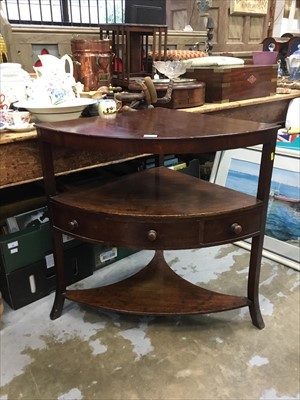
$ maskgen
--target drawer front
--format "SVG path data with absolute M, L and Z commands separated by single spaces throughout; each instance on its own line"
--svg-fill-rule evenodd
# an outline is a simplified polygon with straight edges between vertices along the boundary
M 96 215 L 67 208 L 67 209 L 56 204 L 51 206 L 53 218 L 53 223 L 54 227 L 62 231 L 78 238 L 87 239 L 94 241 L 102 241 L 112 245 L 123 246 L 146 249 L 180 249 L 197 248 L 217 244 L 232 242 L 259 233 L 261 222 L 261 206 L 253 210 L 236 213 L 232 215 L 200 220 L 192 219 L 177 220 L 171 221 L 157 220 L 152 222 L 142 217 L 135 220 L 130 220 L 121 217 L 117 218 L 111 218 L 107 216 Z
M 103 216 L 96 216 L 91 214 L 63 208 L 55 204 L 51 207 L 53 218 L 53 227 L 78 238 L 87 239 L 94 241 L 102 241 L 112 245 L 132 247 L 146 249 L 182 249 L 195 248 L 199 247 L 199 236 L 201 231 L 199 222 L 195 220 L 187 220 L 181 221 L 177 219 L 173 222 L 168 222 L 160 221 L 150 222 L 142 219 L 136 220 L 126 220 L 122 218 L 114 219 Z
M 259 233 L 261 226 L 261 221 L 262 207 L 258 205 L 254 210 L 235 213 L 235 214 L 228 216 L 210 219 L 205 221 L 203 225 L 204 232 L 203 233 L 203 245 L 207 245 L 221 243 L 233 242 L 255 234 Z

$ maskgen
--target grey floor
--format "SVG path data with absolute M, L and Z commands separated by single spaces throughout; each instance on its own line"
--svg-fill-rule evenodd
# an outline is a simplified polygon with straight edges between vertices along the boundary
M 14 312 L 6 305 L 1 321 L 1 400 L 26 399 L 30 400 L 41 399 L 78 400 L 82 399 L 129 400 L 195 400 L 226 399 L 235 400 L 258 399 L 281 400 L 300 399 L 299 348 L 299 319 L 300 313 L 299 272 L 270 260 L 263 258 L 260 288 L 260 303 L 266 327 L 260 331 L 252 325 L 247 308 L 215 314 L 179 317 L 157 318 L 120 315 L 80 306 L 67 301 L 61 317 L 53 322 L 48 318 L 54 294 Z M 198 250 L 166 252 L 166 258 L 176 272 L 193 282 L 212 289 L 243 296 L 246 292 L 249 252 L 233 244 Z M 140 252 L 103 269 L 76 285 L 82 287 L 108 283 L 141 268 L 152 257 L 152 252 Z

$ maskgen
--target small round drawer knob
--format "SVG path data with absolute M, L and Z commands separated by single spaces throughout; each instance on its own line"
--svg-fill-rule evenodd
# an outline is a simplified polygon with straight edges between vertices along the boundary
M 149 230 L 147 235 L 149 240 L 151 241 L 155 241 L 157 238 L 157 232 L 154 230 Z
M 70 230 L 76 230 L 78 227 L 78 223 L 75 219 L 69 222 L 69 226 Z
M 231 225 L 231 231 L 236 234 L 238 235 L 239 234 L 242 232 L 242 226 L 237 223 L 235 223 Z

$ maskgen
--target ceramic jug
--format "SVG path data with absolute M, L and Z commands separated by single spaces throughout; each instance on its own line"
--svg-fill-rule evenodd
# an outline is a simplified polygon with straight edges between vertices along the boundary
M 115 118 L 120 108 L 120 104 L 119 102 L 117 103 L 115 99 L 109 99 L 103 98 L 105 99 L 99 99 L 98 104 L 98 113 L 102 118 L 111 119 Z
M 33 93 L 34 100 L 38 100 L 47 105 L 48 104 L 56 105 L 66 101 L 71 101 L 75 99 L 75 93 L 73 89 L 75 85 L 75 81 L 73 75 L 73 63 L 71 58 L 66 54 L 60 58 L 54 56 L 49 54 L 44 54 L 38 56 L 41 61 L 42 65 L 41 67 L 33 67 L 37 75 L 37 79 L 34 85 L 35 86 Z M 66 70 L 66 63 L 69 67 L 69 71 Z
M 67 74 L 71 76 L 73 76 L 73 62 L 71 58 L 68 54 L 66 54 L 60 58 L 54 56 L 50 54 L 43 54 L 38 56 L 42 64 L 42 67 L 36 67 L 41 75 L 49 74 L 54 72 L 59 75 L 63 74 Z M 66 64 L 68 64 L 68 67 L 69 71 L 66 71 Z

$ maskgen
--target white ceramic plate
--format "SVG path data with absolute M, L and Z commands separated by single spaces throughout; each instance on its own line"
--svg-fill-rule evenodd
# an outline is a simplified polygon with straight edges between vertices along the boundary
M 30 131 L 34 129 L 34 123 L 30 123 L 32 124 L 27 124 L 24 126 L 14 125 L 10 125 L 6 127 L 7 130 L 15 132 L 26 132 Z
M 14 107 L 27 109 L 38 121 L 43 122 L 49 122 L 69 120 L 75 119 L 79 118 L 83 110 L 88 106 L 96 102 L 94 99 L 84 98 L 78 98 L 73 101 L 62 103 L 58 105 L 50 105 L 44 106 L 38 103 L 38 101 L 22 101 L 14 103 Z

